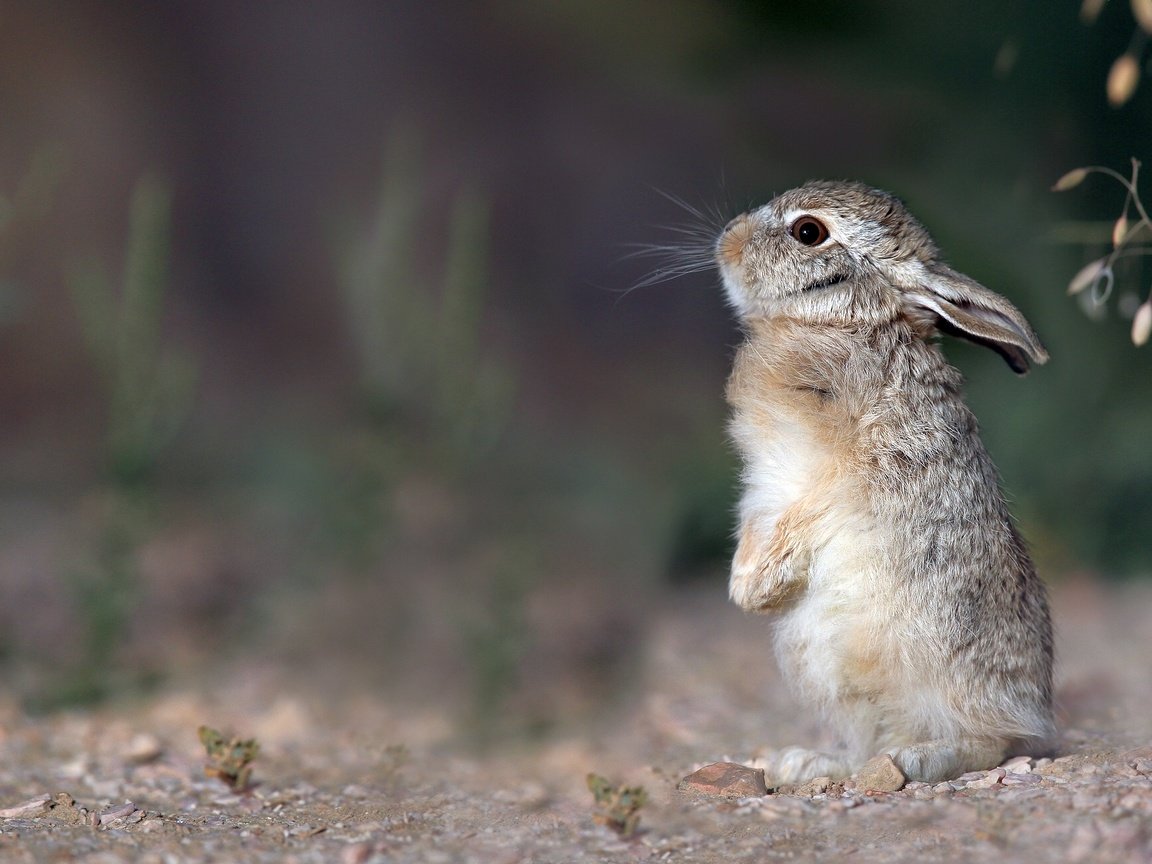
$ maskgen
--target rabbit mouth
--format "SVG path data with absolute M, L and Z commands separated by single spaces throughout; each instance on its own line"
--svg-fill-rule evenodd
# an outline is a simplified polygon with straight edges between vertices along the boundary
M 820 290 L 832 287 L 840 284 L 846 281 L 850 278 L 848 274 L 839 273 L 831 275 L 821 279 L 813 281 L 801 289 L 801 293 L 806 293 Z

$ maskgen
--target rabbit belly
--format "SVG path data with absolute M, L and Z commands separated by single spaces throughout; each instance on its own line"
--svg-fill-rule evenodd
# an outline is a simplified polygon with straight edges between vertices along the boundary
M 901 648 L 903 629 L 891 611 L 900 607 L 897 588 L 877 570 L 874 533 L 863 517 L 851 512 L 829 515 L 831 537 L 822 548 L 814 553 L 808 575 L 808 587 L 796 604 L 777 619 L 774 645 L 783 674 L 801 699 L 818 705 L 850 751 L 862 759 L 874 754 L 889 741 L 916 741 L 922 723 L 912 716 L 917 699 L 909 700 L 906 666 Z

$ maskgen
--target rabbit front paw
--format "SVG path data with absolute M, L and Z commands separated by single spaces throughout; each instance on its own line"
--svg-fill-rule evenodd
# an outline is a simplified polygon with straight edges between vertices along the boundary
M 755 533 L 746 529 L 742 535 L 733 559 L 730 576 L 729 591 L 732 601 L 748 612 L 770 612 L 784 604 L 796 594 L 802 581 L 794 550 L 778 548 L 778 544 L 763 545 L 757 541 Z

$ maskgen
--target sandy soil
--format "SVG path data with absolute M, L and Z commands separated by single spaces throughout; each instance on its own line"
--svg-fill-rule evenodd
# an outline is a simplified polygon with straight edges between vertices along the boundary
M 867 861 L 1152 861 L 1152 681 L 1146 656 L 1152 637 L 1152 586 L 1101 589 L 1088 582 L 1063 585 L 1054 595 L 1061 658 L 1059 694 L 1065 744 L 1055 761 L 1017 764 L 1014 771 L 983 772 L 933 787 L 914 784 L 897 793 L 870 793 L 838 787 L 732 800 L 691 796 L 675 790 L 680 777 L 711 760 L 750 761 L 769 747 L 820 743 L 819 724 L 796 707 L 776 676 L 764 622 L 742 616 L 713 591 L 677 595 L 655 619 L 633 687 L 599 714 L 532 743 L 508 741 L 480 754 L 462 742 L 457 721 L 444 703 L 360 692 L 268 664 L 237 664 L 213 687 L 188 685 L 96 711 L 29 718 L 10 705 L 0 714 L 0 861 L 169 862 L 362 862 L 803 861 L 857 853 Z M 204 755 L 195 731 L 204 722 L 256 737 L 263 747 L 255 766 L 255 788 L 240 795 L 203 773 Z M 595 822 L 587 772 L 648 789 L 636 835 L 626 839 Z

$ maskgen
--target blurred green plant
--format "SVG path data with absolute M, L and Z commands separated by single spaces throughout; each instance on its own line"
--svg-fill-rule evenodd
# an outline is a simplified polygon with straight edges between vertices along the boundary
M 149 482 L 160 457 L 191 413 L 196 380 L 195 364 L 187 355 L 164 347 L 161 337 L 164 296 L 168 279 L 171 191 L 158 180 L 148 176 L 137 182 L 131 197 L 129 230 L 121 288 L 115 292 L 104 269 L 94 262 L 75 269 L 71 275 L 72 292 L 87 347 L 101 376 L 107 403 L 106 462 L 114 485 L 128 487 Z
M 488 207 L 481 193 L 467 188 L 453 198 L 442 244 L 431 243 L 430 253 L 443 264 L 438 287 L 418 267 L 417 251 L 426 246 L 420 241 L 441 235 L 420 230 L 428 201 L 421 182 L 418 139 L 410 130 L 401 128 L 392 135 L 385 152 L 382 183 L 373 219 L 360 238 L 347 249 L 340 266 L 349 324 L 356 350 L 362 398 L 368 411 L 396 433 L 398 426 L 434 443 L 440 457 L 448 457 L 456 466 L 466 466 L 498 440 L 509 423 L 515 382 L 507 364 L 485 352 L 481 344 L 484 298 L 488 280 L 489 227 Z
M 198 729 L 198 737 L 205 750 L 207 761 L 204 769 L 206 775 L 220 780 L 235 792 L 242 793 L 249 790 L 254 761 L 259 754 L 260 747 L 256 739 L 242 739 L 236 736 L 228 736 L 209 726 L 201 725 Z
M 96 519 L 94 551 L 67 575 L 82 624 L 81 658 L 52 692 L 38 697 L 47 706 L 98 701 L 127 680 L 116 656 L 125 638 L 140 589 L 136 561 L 140 547 L 154 531 L 156 467 L 191 410 L 195 387 L 195 366 L 189 357 L 165 347 L 161 338 L 164 296 L 168 280 L 171 192 L 157 178 L 144 177 L 136 183 L 131 197 L 129 227 L 121 289 L 115 292 L 101 266 L 91 262 L 71 273 L 72 294 L 88 349 L 99 372 L 106 403 L 105 478 Z
M 485 294 L 488 285 L 489 221 L 485 198 L 473 189 L 463 189 L 451 201 L 444 231 L 424 230 L 430 202 L 422 180 L 418 136 L 408 127 L 398 127 L 385 146 L 381 184 L 370 220 L 338 239 L 338 273 L 358 370 L 358 424 L 340 431 L 331 456 L 332 492 L 326 495 L 323 519 L 333 544 L 357 569 L 366 570 L 378 560 L 387 539 L 392 493 L 402 471 L 416 469 L 458 480 L 497 445 L 509 424 L 515 387 L 509 366 L 482 347 Z M 441 263 L 439 267 L 424 266 L 422 251 Z
M 7 263 L 14 250 L 29 242 L 28 232 L 47 216 L 55 200 L 57 187 L 66 167 L 64 149 L 59 145 L 46 145 L 34 153 L 25 172 L 11 195 L 0 194 L 0 265 L 7 271 Z M 19 285 L 6 276 L 0 279 L 0 326 L 16 318 L 25 301 L 25 296 Z
M 593 817 L 595 823 L 610 828 L 622 837 L 627 838 L 634 836 L 639 827 L 640 811 L 648 802 L 648 795 L 643 786 L 626 786 L 614 784 L 603 777 L 594 773 L 589 773 L 586 778 L 586 784 L 593 797 L 593 801 L 596 812 Z
M 479 597 L 463 627 L 465 635 L 464 656 L 468 662 L 472 686 L 471 706 L 467 716 L 467 732 L 473 743 L 486 746 L 497 738 L 505 725 L 508 704 L 518 685 L 521 667 L 531 643 L 531 632 L 527 617 L 528 590 L 534 569 L 520 556 L 510 556 L 493 571 L 485 596 Z

